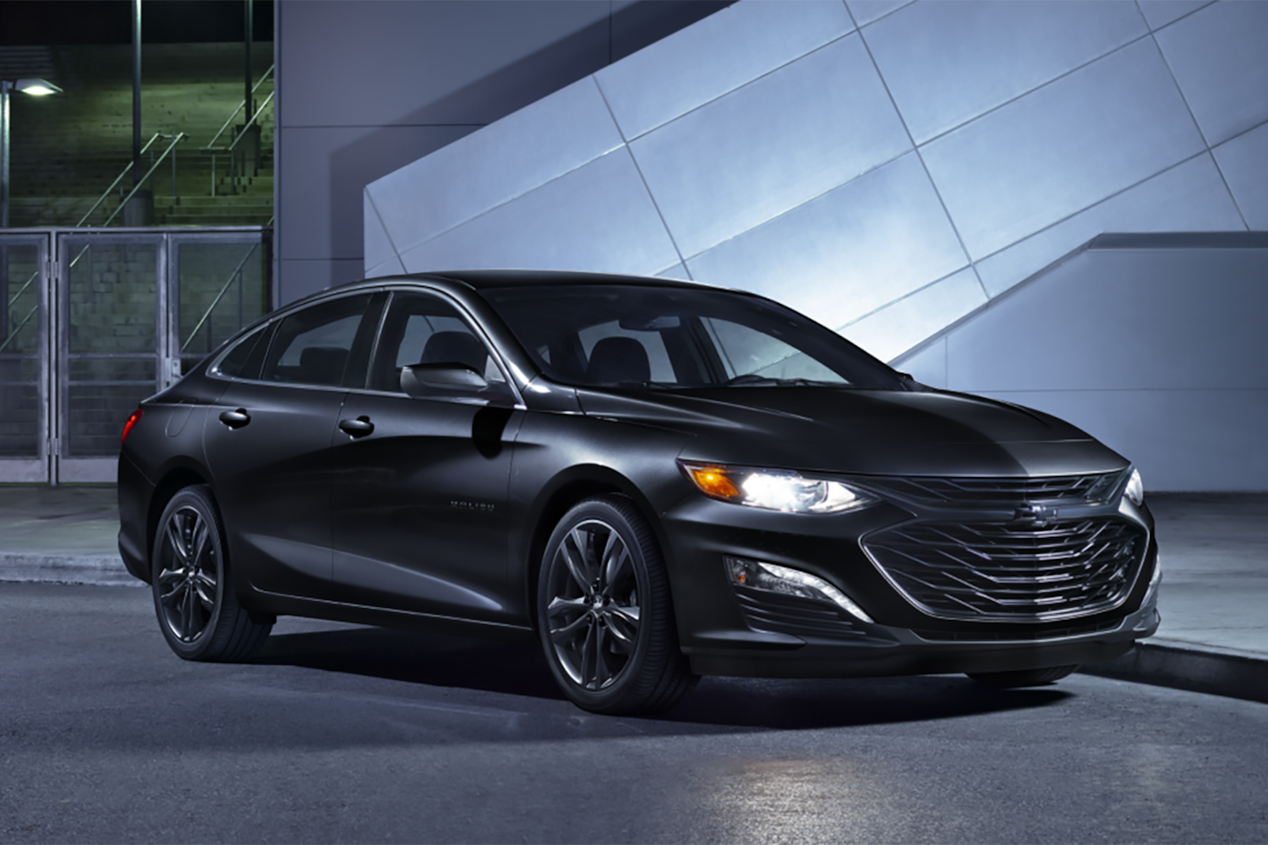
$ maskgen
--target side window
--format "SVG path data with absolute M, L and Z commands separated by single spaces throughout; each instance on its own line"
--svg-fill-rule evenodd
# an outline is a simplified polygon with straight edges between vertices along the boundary
M 423 363 L 462 363 L 481 373 L 490 384 L 505 383 L 505 378 L 483 342 L 451 304 L 436 295 L 413 292 L 397 293 L 393 295 L 381 334 L 371 374 L 371 388 L 401 393 L 401 371 L 405 367 Z
M 278 327 L 264 363 L 262 379 L 266 381 L 335 386 L 343 384 L 345 368 L 352 353 L 360 325 L 370 300 L 369 294 L 328 301 L 305 308 L 283 319 Z
M 231 348 L 213 368 L 213 373 L 232 378 L 254 379 L 258 378 L 261 364 L 267 344 L 267 336 L 272 324 L 267 324 L 242 339 Z

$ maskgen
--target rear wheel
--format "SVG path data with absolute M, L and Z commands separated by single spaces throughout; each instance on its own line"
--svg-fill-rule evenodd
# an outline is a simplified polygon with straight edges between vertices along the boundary
M 184 488 L 171 499 L 160 518 L 153 546 L 151 583 L 155 607 L 161 630 L 168 644 L 177 655 L 188 660 L 231 662 L 245 660 L 255 653 L 269 635 L 273 621 L 249 613 L 237 603 L 225 550 L 226 544 L 223 526 L 209 487 L 198 485 Z
M 1066 677 L 1078 669 L 1080 664 L 1034 669 L 984 673 L 968 673 L 968 677 L 986 685 L 999 688 L 1028 687 L 1049 684 Z
M 650 527 L 628 498 L 612 495 L 587 499 L 568 511 L 547 542 L 538 585 L 538 618 L 542 642 L 553 676 L 571 700 L 584 709 L 597 713 L 626 714 L 658 712 L 674 705 L 694 686 L 696 680 L 679 648 L 668 581 L 659 547 Z

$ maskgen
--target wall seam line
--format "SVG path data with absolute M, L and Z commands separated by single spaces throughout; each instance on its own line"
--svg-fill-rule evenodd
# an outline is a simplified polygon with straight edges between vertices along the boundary
M 859 33 L 860 41 L 885 92 L 900 122 L 927 179 L 961 248 L 963 255 L 969 267 L 973 267 L 975 277 L 985 297 L 989 301 L 991 297 L 978 274 L 972 257 L 963 238 L 921 153 L 920 147 L 915 141 L 911 131 L 887 83 L 860 28 Z
M 1154 39 L 1154 47 L 1163 60 L 1163 64 L 1167 69 L 1168 76 L 1172 77 L 1172 84 L 1181 96 L 1181 100 L 1191 119 L 1206 146 L 1206 152 L 1215 168 L 1216 173 L 1220 175 L 1220 180 L 1232 201 L 1232 207 L 1238 209 L 1238 215 L 1241 219 L 1241 225 L 1245 226 L 1246 231 L 1250 232 L 1250 222 L 1243 210 L 1224 173 L 1224 167 L 1220 167 L 1220 160 L 1215 158 L 1215 147 L 1220 145 L 1212 145 L 1210 138 L 1206 137 L 1206 131 L 1202 128 L 1202 124 L 1197 122 L 1197 115 L 1193 113 L 1193 107 L 1188 101 L 1188 95 L 1184 93 L 1184 89 L 1179 80 L 1175 78 L 1175 71 L 1167 58 L 1167 52 L 1158 41 L 1158 35 L 1150 28 L 1149 37 Z M 1140 5 L 1140 0 L 1136 0 L 1137 9 Z M 1201 7 L 1206 10 L 1206 5 Z
M 389 245 L 401 266 L 402 270 L 406 270 L 403 259 L 387 226 L 379 210 L 367 185 L 363 190 L 364 196 L 374 214 L 388 241 Z M 363 275 L 368 268 L 364 266 L 365 257 L 363 253 L 362 259 L 363 263 Z M 364 253 L 364 233 L 362 252 Z
M 669 226 L 629 144 L 613 112 L 610 104 L 596 76 L 592 74 L 591 77 L 599 94 L 618 133 L 624 142 L 622 146 L 626 151 L 660 220 L 673 249 L 689 279 L 695 281 L 680 248 Z

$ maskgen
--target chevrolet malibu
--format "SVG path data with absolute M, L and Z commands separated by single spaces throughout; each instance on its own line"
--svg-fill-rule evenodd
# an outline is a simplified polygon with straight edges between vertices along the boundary
M 329 289 L 271 314 L 234 337 L 173 386 L 144 401 L 125 425 L 119 465 L 120 549 L 130 573 L 150 584 L 160 630 L 174 653 L 187 660 L 245 661 L 263 644 L 279 614 L 540 642 L 557 685 L 577 706 L 600 713 L 647 713 L 671 707 L 703 676 L 828 677 L 961 673 L 996 687 L 1051 683 L 1087 662 L 1114 658 L 1157 629 L 1158 550 L 1139 475 L 1125 458 L 1058 418 L 1019 406 L 922 386 L 797 312 L 752 294 L 660 279 L 569 273 L 472 271 L 386 278 Z

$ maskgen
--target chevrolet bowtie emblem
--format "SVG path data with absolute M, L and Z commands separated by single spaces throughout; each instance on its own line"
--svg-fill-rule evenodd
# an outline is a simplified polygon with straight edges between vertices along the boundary
M 1035 527 L 1043 527 L 1058 517 L 1058 510 L 1054 507 L 1046 507 L 1040 504 L 1032 503 L 1023 503 L 1014 513 L 1013 522 L 1022 522 Z

